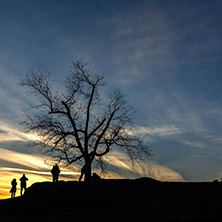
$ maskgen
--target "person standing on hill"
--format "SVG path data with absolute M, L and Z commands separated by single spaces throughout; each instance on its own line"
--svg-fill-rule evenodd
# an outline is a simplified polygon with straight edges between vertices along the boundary
M 15 196 L 17 183 L 15 177 L 11 182 L 12 187 L 10 191 L 11 194 L 11 198 L 14 198 Z
M 25 175 L 24 173 L 23 175 L 20 179 L 21 183 L 21 197 L 22 195 L 22 194 L 23 188 L 25 192 L 26 188 L 26 182 L 28 179 Z
M 56 164 L 55 164 L 52 169 L 51 171 L 53 178 L 53 182 L 58 182 L 58 180 L 60 172 L 59 166 Z

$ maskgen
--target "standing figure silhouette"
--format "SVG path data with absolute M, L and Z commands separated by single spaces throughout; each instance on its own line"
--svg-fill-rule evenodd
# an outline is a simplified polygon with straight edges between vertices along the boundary
M 17 183 L 15 177 L 11 182 L 12 187 L 10 191 L 11 194 L 11 198 L 14 198 L 15 196 Z
M 58 180 L 60 172 L 59 166 L 56 164 L 55 164 L 52 169 L 51 171 L 53 178 L 53 182 L 58 182 Z
M 28 179 L 25 175 L 24 173 L 23 175 L 20 179 L 21 183 L 21 197 L 22 195 L 22 194 L 23 188 L 25 192 L 26 188 L 26 182 Z

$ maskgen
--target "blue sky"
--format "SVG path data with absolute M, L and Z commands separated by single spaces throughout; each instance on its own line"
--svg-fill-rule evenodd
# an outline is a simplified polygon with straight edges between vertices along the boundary
M 6 162 L 3 151 L 9 150 L 14 152 L 36 155 L 41 155 L 26 143 L 28 137 L 20 132 L 19 122 L 24 111 L 31 113 L 30 105 L 33 99 L 26 96 L 25 90 L 18 85 L 19 78 L 23 78 L 28 69 L 33 68 L 51 72 L 53 78 L 57 79 L 57 86 L 62 87 L 64 76 L 68 73 L 71 62 L 81 58 L 88 63 L 88 68 L 99 73 L 104 73 L 109 84 L 107 90 L 119 89 L 126 95 L 129 102 L 137 111 L 135 122 L 138 132 L 146 135 L 152 146 L 154 157 L 147 165 L 141 162 L 142 171 L 152 169 L 143 174 L 136 174 L 136 176 L 145 175 L 160 178 L 156 174 L 163 176 L 171 172 L 175 180 L 195 181 L 209 181 L 222 178 L 222 92 L 221 88 L 222 78 L 221 72 L 222 66 L 222 0 L 155 0 L 151 1 L 131 0 L 126 1 L 93 0 L 70 1 L 42 0 L 0 0 L 0 7 L 0 109 L 0 145 L 3 154 L 0 159 L 0 167 L 6 167 Z M 13 167 L 15 163 L 8 160 L 7 167 Z M 114 171 L 119 176 L 117 168 L 110 166 Z M 122 157 L 122 162 L 127 161 Z M 123 176 L 125 171 L 121 171 Z

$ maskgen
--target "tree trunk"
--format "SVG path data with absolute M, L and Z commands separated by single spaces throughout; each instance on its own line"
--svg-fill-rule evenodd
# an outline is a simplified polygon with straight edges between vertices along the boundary
M 91 178 L 91 170 L 92 172 L 91 165 L 91 161 L 90 163 L 86 163 L 87 167 L 86 166 L 85 176 L 84 182 L 85 180 L 85 182 L 90 180 Z
M 91 161 L 87 161 L 84 166 L 83 166 L 81 170 L 81 174 L 79 180 L 80 182 L 83 176 L 85 176 L 84 181 L 87 181 L 91 179 L 91 170 L 92 172 L 91 166 L 92 162 Z

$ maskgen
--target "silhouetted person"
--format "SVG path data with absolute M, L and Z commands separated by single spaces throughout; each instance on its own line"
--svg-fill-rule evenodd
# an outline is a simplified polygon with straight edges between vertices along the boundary
M 85 176 L 85 180 L 86 178 L 86 174 L 87 174 L 92 171 L 90 170 L 91 166 L 89 163 L 87 163 L 82 167 L 81 172 L 81 176 L 80 174 L 79 182 L 80 182 L 83 176 L 84 174 Z
M 25 175 L 24 173 L 23 175 L 20 179 L 21 183 L 21 197 L 22 195 L 22 194 L 23 188 L 25 192 L 26 188 L 26 182 L 28 179 Z
M 10 191 L 11 195 L 11 198 L 15 197 L 16 189 L 17 183 L 15 177 L 11 182 L 12 187 Z
M 58 182 L 58 180 L 60 172 L 59 166 L 56 164 L 55 164 L 52 169 L 51 171 L 53 178 L 53 182 Z

